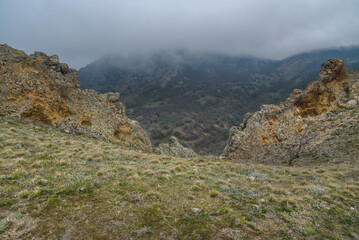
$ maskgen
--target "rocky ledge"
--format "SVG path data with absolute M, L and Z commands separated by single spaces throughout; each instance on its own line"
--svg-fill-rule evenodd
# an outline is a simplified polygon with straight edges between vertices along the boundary
M 152 151 L 151 143 L 147 134 L 140 126 L 137 122 L 126 117 L 124 105 L 119 100 L 119 93 L 114 93 L 100 94 L 92 90 L 81 90 L 79 84 L 77 70 L 69 68 L 67 64 L 59 62 L 59 58 L 57 55 L 49 56 L 41 52 L 36 52 L 29 56 L 22 51 L 17 50 L 5 45 L 0 45 L 0 114 L 16 117 L 21 119 L 49 125 L 75 133 L 84 134 L 93 137 L 102 138 L 109 141 L 119 143 L 125 146 L 145 151 Z
M 294 90 L 287 100 L 279 105 L 263 105 L 258 112 L 249 113 L 245 116 L 242 125 L 231 128 L 227 145 L 222 155 L 227 158 L 243 162 L 252 162 L 269 164 L 294 165 L 321 164 L 331 162 L 347 162 L 352 163 L 359 159 L 359 109 L 358 105 L 359 97 L 359 72 L 348 73 L 343 59 L 330 59 L 323 63 L 320 71 L 318 80 L 308 85 L 304 91 Z

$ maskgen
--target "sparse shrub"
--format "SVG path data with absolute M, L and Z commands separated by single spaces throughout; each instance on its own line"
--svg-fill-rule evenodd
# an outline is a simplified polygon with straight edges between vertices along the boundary
M 206 188 L 206 184 L 205 186 L 204 182 L 200 181 L 196 181 L 192 187 L 191 188 L 192 191 L 200 191 L 205 189 Z
M 137 173 L 134 173 L 132 177 L 133 180 L 136 181 L 140 181 L 141 180 L 141 176 Z
M 36 176 L 32 179 L 31 178 L 31 183 L 35 184 L 36 185 L 46 185 L 48 181 L 47 180 L 42 178 L 42 177 L 38 175 Z
M 0 233 L 4 232 L 8 227 L 8 224 L 7 223 L 3 223 L 1 224 L 0 225 Z
M 0 201 L 0 207 L 7 206 L 11 206 L 13 203 L 13 201 L 9 200 L 4 200 Z
M 141 216 L 140 220 L 142 228 L 144 226 L 151 226 L 162 225 L 164 218 L 164 217 L 160 209 L 164 207 L 159 204 L 160 203 L 155 203 L 151 205 L 145 207 L 140 214 Z
M 173 169 L 177 172 L 179 172 L 183 171 L 183 168 L 181 166 L 177 166 Z
M 149 199 L 153 200 L 157 200 L 157 201 L 161 199 L 161 194 L 157 192 L 153 191 L 149 191 L 148 193 L 147 191 L 146 197 Z
M 302 180 L 299 184 L 304 186 L 305 185 L 309 184 L 308 183 L 306 180 Z
M 309 227 L 305 227 L 307 228 L 304 228 L 302 234 L 306 237 L 308 237 L 314 235 L 315 232 L 313 228 Z
M 157 173 L 163 175 L 167 175 L 171 173 L 169 171 L 165 169 L 160 169 L 162 170 L 157 171 Z
M 149 169 L 146 170 L 142 173 L 147 176 L 151 176 L 155 174 L 155 172 L 153 170 Z
M 315 172 L 319 173 L 323 173 L 327 170 L 323 169 L 319 169 Z
M 15 152 L 14 155 L 16 157 L 20 157 L 24 156 L 28 154 L 28 151 L 18 151 L 20 152 Z
M 34 168 L 41 168 L 43 164 L 41 161 L 35 161 L 31 166 Z
M 305 189 L 310 191 L 311 192 L 315 194 L 323 194 L 327 192 L 328 191 L 327 187 L 326 187 L 319 185 L 308 185 L 304 187 Z
M 273 193 L 283 195 L 288 195 L 288 191 L 286 189 L 278 187 L 272 187 L 272 189 L 271 189 Z
M 20 191 L 17 195 L 18 197 L 23 198 L 27 198 L 31 193 L 31 192 L 27 190 L 22 190 L 24 191 Z
M 106 174 L 107 172 L 107 170 L 105 169 L 101 169 L 95 174 L 98 176 L 102 176 Z
M 211 190 L 209 193 L 210 197 L 214 198 L 218 197 L 220 193 L 216 190 Z
M 68 161 L 64 159 L 61 159 L 59 162 L 60 167 L 61 166 L 65 166 L 68 165 Z
M 122 172 L 123 171 L 127 171 L 127 168 L 123 166 L 119 166 L 118 169 L 118 170 Z

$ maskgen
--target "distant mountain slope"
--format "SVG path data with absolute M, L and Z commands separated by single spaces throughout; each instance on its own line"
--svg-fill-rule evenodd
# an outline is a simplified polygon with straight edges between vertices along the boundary
M 139 121 L 143 127 L 149 131 L 154 145 L 167 141 L 172 134 L 177 137 L 200 154 L 220 154 L 224 147 L 228 134 L 229 127 L 240 123 L 245 113 L 258 110 L 260 105 L 266 103 L 279 103 L 295 88 L 302 88 L 308 83 L 316 79 L 321 63 L 331 57 L 344 58 L 349 69 L 359 68 L 359 46 L 320 50 L 296 55 L 279 61 L 260 59 L 252 57 L 238 57 L 215 54 L 197 54 L 186 51 L 164 51 L 148 56 L 127 57 L 113 56 L 106 56 L 80 69 L 79 74 L 81 88 L 89 88 L 101 92 L 117 91 L 121 94 L 120 98 L 126 106 L 129 116 Z

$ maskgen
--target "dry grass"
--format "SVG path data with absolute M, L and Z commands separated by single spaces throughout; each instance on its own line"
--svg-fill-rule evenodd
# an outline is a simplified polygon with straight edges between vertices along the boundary
M 44 126 L 25 123 L 9 118 L 0 117 L 0 239 L 7 239 L 168 239 L 301 239 L 305 238 L 318 239 L 352 239 L 359 235 L 359 170 L 355 167 L 290 168 L 278 166 L 248 165 L 215 159 L 183 159 L 140 153 L 120 146 L 84 136 L 74 135 Z

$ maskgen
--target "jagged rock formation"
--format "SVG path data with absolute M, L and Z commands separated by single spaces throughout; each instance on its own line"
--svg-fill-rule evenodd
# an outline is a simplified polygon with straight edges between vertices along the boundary
M 191 149 L 185 147 L 180 144 L 178 139 L 176 137 L 172 136 L 171 135 L 169 144 L 165 143 L 164 144 L 160 144 L 156 149 L 155 147 L 155 152 L 162 155 L 167 155 L 177 157 L 188 158 L 192 158 L 200 156 Z
M 288 165 L 299 164 L 312 164 L 332 161 L 337 162 L 352 162 L 359 159 L 359 109 L 358 105 L 359 95 L 359 72 L 348 73 L 343 59 L 332 59 L 323 63 L 319 75 L 319 80 L 308 85 L 305 91 L 294 90 L 287 100 L 279 105 L 263 105 L 259 111 L 254 113 L 248 113 L 239 127 L 232 127 L 227 145 L 222 155 L 228 158 L 246 162 L 256 162 L 270 164 L 284 164 Z
M 67 64 L 59 62 L 59 58 L 55 55 L 50 57 L 41 52 L 36 52 L 29 56 L 22 51 L 17 50 L 5 45 L 0 45 L 0 114 L 12 116 L 48 125 L 73 132 L 101 138 L 137 149 L 148 151 L 152 151 L 152 146 L 147 134 L 140 126 L 137 122 L 127 118 L 125 114 L 125 107 L 119 100 L 119 93 L 114 93 L 100 94 L 92 90 L 88 90 L 82 91 L 79 86 L 77 71 L 69 68 Z

